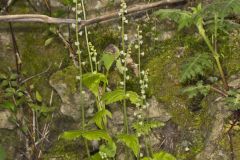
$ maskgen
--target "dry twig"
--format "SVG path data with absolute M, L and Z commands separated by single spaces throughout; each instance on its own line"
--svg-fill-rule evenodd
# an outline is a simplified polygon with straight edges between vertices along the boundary
M 35 14 L 21 14 L 17 15 L 4 15 L 0 16 L 0 22 L 37 22 L 53 24 L 69 24 L 76 23 L 76 20 L 74 19 L 67 19 L 50 17 L 45 15 Z M 126 10 L 128 11 L 127 15 L 131 15 L 131 14 L 143 12 L 152 9 L 159 8 L 164 6 L 181 4 L 186 2 L 186 0 L 164 0 L 160 1 L 151 3 L 138 5 L 134 5 L 133 7 L 130 7 Z M 118 11 L 115 11 L 115 12 L 101 16 L 87 20 L 83 20 L 79 22 L 81 27 L 82 27 L 105 21 L 112 20 L 118 18 L 119 18 Z

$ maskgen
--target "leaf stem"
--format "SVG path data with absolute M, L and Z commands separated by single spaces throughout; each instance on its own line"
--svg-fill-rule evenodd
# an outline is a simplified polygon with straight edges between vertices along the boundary
M 82 94 L 83 90 L 82 77 L 82 65 L 81 67 L 82 63 L 81 56 L 81 51 L 79 43 L 79 36 L 78 32 L 79 28 L 78 17 L 78 12 L 76 11 L 76 12 L 75 17 L 76 21 L 76 25 L 75 29 L 77 46 L 77 51 L 79 64 L 78 68 L 79 66 L 79 74 L 80 78 L 79 83 L 80 96 L 80 100 L 82 103 Z M 83 104 L 79 104 L 81 105 L 81 109 L 82 123 L 82 129 L 84 132 L 85 128 L 85 111 L 84 106 Z M 87 154 L 90 159 L 90 154 L 87 141 L 88 140 L 84 139 L 84 142 Z M 76 10 L 77 10 L 78 8 L 78 4 L 76 1 Z
M 200 34 L 204 40 L 208 47 L 212 53 L 217 65 L 218 70 L 222 79 L 225 90 L 228 90 L 229 88 L 229 87 L 224 74 L 220 60 L 220 55 L 218 53 L 213 47 L 210 42 L 210 41 L 205 32 L 205 30 L 203 26 L 203 21 L 201 18 L 197 24 L 197 27 Z

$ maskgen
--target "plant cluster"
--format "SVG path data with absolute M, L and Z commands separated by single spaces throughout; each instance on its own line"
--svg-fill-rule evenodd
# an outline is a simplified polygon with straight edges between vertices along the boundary
M 178 23 L 178 30 L 193 26 L 197 29 L 199 35 L 203 40 L 205 44 L 208 49 L 208 53 L 201 53 L 195 54 L 195 56 L 188 59 L 182 68 L 182 72 L 180 80 L 181 84 L 188 84 L 195 81 L 196 85 L 195 86 L 191 86 L 185 89 L 184 92 L 189 94 L 189 97 L 192 98 L 200 93 L 201 94 L 207 96 L 211 90 L 218 93 L 225 98 L 226 102 L 230 109 L 235 110 L 239 110 L 239 91 L 229 87 L 227 80 L 226 72 L 224 72 L 222 61 L 224 60 L 224 56 L 219 52 L 219 48 L 218 42 L 220 38 L 220 33 L 230 35 L 229 31 L 235 29 L 238 24 L 233 21 L 229 20 L 228 17 L 233 17 L 239 15 L 240 11 L 240 4 L 239 0 L 233 0 L 229 1 L 223 0 L 219 0 L 208 5 L 203 8 L 200 3 L 197 7 L 190 8 L 190 11 L 184 11 L 177 9 L 158 10 L 155 14 L 162 19 L 170 19 Z M 213 71 L 215 68 L 218 70 L 219 76 L 221 80 L 222 84 L 221 88 L 216 88 L 215 85 L 218 81 L 219 78 L 214 75 L 208 75 L 209 71 Z M 213 81 L 212 80 L 203 82 L 201 78 L 207 75 L 215 77 Z
M 21 142 L 25 143 L 25 147 L 26 151 L 22 153 L 24 158 L 31 159 L 38 159 L 42 157 L 43 150 L 45 142 L 46 142 L 48 137 L 50 124 L 52 119 L 52 114 L 55 108 L 45 103 L 40 93 L 35 89 L 33 85 L 28 86 L 20 81 L 19 75 L 9 70 L 9 73 L 0 73 L 0 86 L 3 91 L 2 103 L 0 104 L 1 108 L 8 110 L 12 113 L 10 119 L 10 120 L 17 128 L 20 132 Z
M 160 122 L 149 120 L 147 114 L 149 105 L 146 98 L 146 91 L 148 87 L 148 70 L 141 70 L 141 56 L 144 56 L 144 52 L 141 51 L 141 46 L 143 43 L 143 37 L 139 25 L 136 34 L 136 42 L 132 43 L 128 43 L 128 36 L 126 32 L 126 25 L 128 24 L 128 20 L 126 16 L 127 12 L 127 6 L 125 1 L 121 0 L 121 8 L 119 12 L 121 23 L 119 27 L 121 40 L 120 50 L 115 55 L 107 53 L 99 54 L 95 48 L 93 43 L 89 42 L 87 28 L 84 28 L 86 44 L 88 49 L 87 52 L 89 58 L 87 63 L 90 67 L 90 72 L 82 72 L 82 61 L 83 53 L 80 47 L 79 33 L 82 33 L 79 26 L 80 14 L 86 19 L 86 15 L 83 1 L 79 2 L 76 0 L 72 2 L 76 5 L 71 9 L 75 12 L 76 18 L 76 23 L 72 24 L 73 28 L 75 28 L 76 38 L 75 44 L 77 48 L 79 75 L 76 77 L 79 82 L 79 93 L 85 94 L 84 87 L 91 91 L 94 96 L 95 95 L 97 111 L 90 121 L 86 123 L 84 106 L 82 106 L 82 128 L 78 130 L 64 132 L 60 137 L 67 140 L 75 140 L 81 138 L 85 139 L 84 140 L 88 158 L 93 160 L 108 159 L 116 159 L 117 149 L 122 143 L 125 147 L 125 158 L 127 159 L 135 157 L 138 159 L 152 159 L 157 160 L 159 156 L 163 159 L 176 159 L 168 153 L 162 152 L 154 154 L 148 141 L 148 137 L 154 128 L 162 127 L 164 124 Z M 134 91 L 127 90 L 127 82 L 130 78 L 132 76 L 129 70 L 128 63 L 130 57 L 131 57 L 133 46 L 138 52 L 138 76 L 140 88 L 140 94 Z M 122 105 L 123 121 L 124 126 L 121 132 L 116 135 L 110 135 L 109 130 L 108 121 L 112 118 L 112 114 L 108 108 L 115 103 Z M 115 66 L 123 78 L 116 88 L 111 88 L 108 84 L 109 74 L 114 67 Z M 90 154 L 88 141 L 97 141 L 101 140 L 101 144 L 99 148 L 99 152 L 93 155 Z M 129 121 L 128 106 L 135 106 L 135 111 L 133 116 L 136 116 L 136 120 L 132 125 Z M 142 138 L 144 140 L 146 155 L 143 154 L 143 151 L 140 146 Z M 97 126 L 98 129 L 93 130 L 93 126 Z

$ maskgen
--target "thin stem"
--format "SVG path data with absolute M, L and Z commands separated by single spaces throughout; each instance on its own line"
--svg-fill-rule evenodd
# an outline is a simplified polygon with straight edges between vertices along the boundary
M 125 132 L 128 134 L 129 133 L 128 124 L 127 110 L 126 103 L 126 99 L 123 100 L 123 104 L 124 120 L 124 124 Z M 122 49 L 124 53 L 125 56 L 125 32 L 124 19 L 125 17 L 123 12 L 122 15 Z M 126 71 L 127 63 L 125 59 L 124 66 L 124 84 L 123 82 L 124 86 L 124 93 L 126 96 Z
M 224 74 L 220 60 L 220 56 L 216 50 L 215 52 L 215 50 L 211 44 L 211 43 L 205 32 L 205 30 L 203 26 L 203 20 L 200 20 L 200 23 L 198 23 L 197 27 L 199 31 L 200 34 L 204 40 L 208 47 L 212 53 L 217 65 L 218 70 L 222 79 L 225 90 L 228 90 L 229 88 L 229 87 Z
M 78 58 L 79 64 L 79 73 L 80 77 L 79 84 L 79 88 L 81 96 L 80 97 L 82 103 L 82 95 L 83 91 L 82 80 L 82 67 L 81 52 L 79 44 L 79 37 L 78 32 L 79 28 L 78 19 L 78 15 L 77 10 L 75 16 L 76 22 L 76 26 L 75 31 L 76 35 L 77 47 Z M 82 124 L 82 130 L 85 130 L 85 111 L 84 106 L 85 105 L 81 104 L 81 108 Z M 84 139 L 84 142 L 87 154 L 90 159 L 90 154 L 87 141 L 88 140 Z M 78 3 L 76 3 L 76 11 L 78 7 Z
M 138 72 L 140 80 L 141 80 L 141 50 L 140 37 L 139 39 L 140 33 L 140 28 L 139 25 L 137 29 L 138 31 L 138 69 L 139 71 Z
M 89 56 L 89 60 L 90 64 L 91 72 L 93 72 L 93 66 L 90 52 L 89 43 L 88 34 L 88 30 L 86 26 L 84 28 L 85 33 L 85 37 L 87 45 L 88 54 Z M 83 12 L 84 20 L 86 20 L 86 13 L 84 4 L 83 0 L 81 0 L 82 8 Z
M 146 151 L 147 157 L 150 157 L 150 153 L 147 140 L 146 137 L 147 136 L 144 136 L 144 140 Z

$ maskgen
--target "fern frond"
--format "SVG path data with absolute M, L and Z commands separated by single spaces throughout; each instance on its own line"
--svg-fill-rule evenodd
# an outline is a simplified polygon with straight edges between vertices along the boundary
M 223 18 L 230 15 L 234 14 L 235 15 L 239 15 L 240 13 L 240 0 L 217 0 L 215 1 L 204 8 L 205 15 L 208 16 L 212 16 L 217 13 L 221 18 Z
M 158 16 L 161 19 L 168 19 L 172 20 L 178 24 L 179 24 L 178 29 L 179 30 L 184 29 L 182 28 L 187 27 L 193 24 L 194 21 L 193 20 L 192 13 L 191 12 L 178 9 L 161 9 L 154 13 L 156 14 L 154 15 Z
M 230 109 L 235 110 L 239 110 L 240 108 L 240 91 L 235 90 L 231 90 L 229 91 L 228 92 L 228 97 L 225 99 L 227 104 Z
M 182 66 L 182 71 L 180 81 L 181 82 L 183 83 L 189 80 L 195 79 L 196 77 L 200 75 L 204 75 L 205 71 L 206 71 L 212 68 L 213 64 L 213 63 L 209 54 L 205 53 L 203 54 L 198 54 L 197 56 L 189 58 L 186 63 Z
M 192 86 L 188 87 L 183 90 L 183 93 L 188 94 L 188 97 L 191 98 L 192 98 L 198 95 L 199 93 L 205 96 L 209 93 L 211 87 L 209 86 L 211 85 L 203 85 L 203 83 L 204 82 L 200 81 L 195 85 L 197 86 Z

